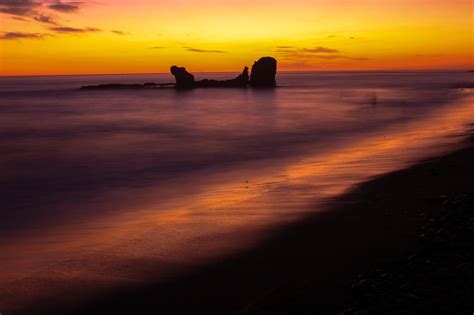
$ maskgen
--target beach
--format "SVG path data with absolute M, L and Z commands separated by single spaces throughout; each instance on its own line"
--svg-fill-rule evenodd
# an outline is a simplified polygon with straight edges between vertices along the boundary
M 430 159 L 403 170 L 383 175 L 353 188 L 345 194 L 331 201 L 324 212 L 276 231 L 273 237 L 252 250 L 190 272 L 161 284 L 124 290 L 100 297 L 86 304 L 70 306 L 58 311 L 57 306 L 44 303 L 30 313 L 49 313 L 100 314 L 113 312 L 117 314 L 142 313 L 184 314 L 190 312 L 205 312 L 209 314 L 306 314 L 314 312 L 321 314 L 335 314 L 352 304 L 351 286 L 359 280 L 359 276 L 382 267 L 390 266 L 416 250 L 420 246 L 419 237 L 431 214 L 438 212 L 442 209 L 446 200 L 461 193 L 474 194 L 474 149 L 471 143 L 466 141 L 466 148 L 445 156 Z
M 446 198 L 464 193 L 474 194 L 474 150 L 471 143 L 466 148 L 455 153 L 421 162 L 407 169 L 384 175 L 355 187 L 350 191 L 334 200 L 327 211 L 277 231 L 274 237 L 250 251 L 194 271 L 163 284 L 121 292 L 101 298 L 86 306 L 77 306 L 77 313 L 97 314 L 111 312 L 120 314 L 158 312 L 173 314 L 202 311 L 211 314 L 307 314 L 315 312 L 319 314 L 336 314 L 352 303 L 351 285 L 357 282 L 359 275 L 392 264 L 418 248 L 421 229 L 432 213 L 440 211 Z
M 352 304 L 351 286 L 360 275 L 403 257 L 418 247 L 417 241 L 427 213 L 436 210 L 453 194 L 472 192 L 472 150 L 467 136 L 472 129 L 472 97 L 470 89 L 456 88 L 455 83 L 471 78 L 464 74 L 398 73 L 287 74 L 280 79 L 282 86 L 273 91 L 243 91 L 211 90 L 201 91 L 83 92 L 72 88 L 103 79 L 94 77 L 61 79 L 62 88 L 50 91 L 50 84 L 25 83 L 2 86 L 6 104 L 2 106 L 4 155 L 1 159 L 9 173 L 4 177 L 2 237 L 0 305 L 6 314 L 149 313 L 179 314 L 194 311 L 218 314 L 247 313 L 304 313 L 308 310 L 324 314 L 339 312 Z M 124 77 L 112 77 L 120 83 Z

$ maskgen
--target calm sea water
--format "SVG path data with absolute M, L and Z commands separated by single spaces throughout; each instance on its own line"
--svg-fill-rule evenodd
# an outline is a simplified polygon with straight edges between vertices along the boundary
M 165 89 L 109 91 L 78 91 L 81 85 L 104 83 L 174 82 L 169 75 L 121 75 L 0 78 L 0 197 L 2 201 L 0 227 L 0 282 L 9 283 L 7 291 L 0 290 L 0 304 L 8 309 L 34 302 L 38 298 L 55 295 L 58 290 L 83 290 L 86 286 L 92 292 L 119 284 L 160 279 L 192 266 L 253 245 L 270 234 L 268 228 L 303 218 L 306 214 L 318 212 L 318 206 L 343 192 L 352 185 L 377 175 L 404 167 L 420 159 L 455 149 L 461 140 L 473 127 L 474 109 L 472 91 L 453 87 L 474 83 L 474 74 L 457 72 L 322 72 L 318 73 L 284 73 L 277 76 L 279 88 L 272 90 L 231 89 L 200 89 L 189 91 Z M 230 78 L 234 74 L 201 74 L 197 77 Z

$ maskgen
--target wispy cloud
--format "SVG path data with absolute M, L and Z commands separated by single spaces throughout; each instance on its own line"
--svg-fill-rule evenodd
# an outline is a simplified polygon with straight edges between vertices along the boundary
M 296 50 L 290 47 L 291 48 L 278 48 L 274 51 L 277 53 L 285 54 L 288 53 L 293 53 L 299 51 L 297 50 Z
M 201 53 L 228 53 L 225 51 L 219 50 L 215 50 L 201 49 L 189 47 L 184 47 L 187 51 Z
M 163 49 L 167 47 L 159 46 L 152 46 L 154 47 L 150 47 L 150 49 Z
M 28 16 L 36 14 L 36 10 L 34 10 L 42 4 L 36 1 L 30 0 L 0 0 L 0 13 L 8 14 L 18 16 Z
M 77 28 L 71 27 L 59 26 L 57 27 L 51 27 L 50 30 L 60 33 L 82 33 L 97 32 L 101 32 L 102 30 L 98 28 L 89 27 L 87 28 Z
M 339 51 L 335 49 L 332 49 L 325 47 L 318 46 L 320 47 L 310 48 L 302 48 L 301 51 L 311 53 L 338 53 Z
M 339 51 L 338 50 L 320 46 L 311 48 L 302 48 L 291 46 L 277 46 L 276 52 L 285 53 L 295 53 L 300 52 L 309 53 L 320 54 L 318 53 L 327 54 L 339 53 Z
M 10 18 L 20 21 L 29 22 L 31 21 L 27 19 L 19 16 L 13 16 Z
M 49 30 L 58 33 L 81 34 L 99 32 L 103 30 L 93 27 L 80 28 L 67 26 L 59 22 L 62 14 L 76 13 L 86 3 L 82 1 L 43 0 L 0 0 L 0 14 L 8 14 L 14 19 L 26 22 L 46 24 L 50 26 Z M 19 31 L 14 31 L 1 34 L 1 39 L 39 39 L 46 35 L 42 33 L 26 33 Z M 118 35 L 124 35 L 127 33 L 117 30 L 111 31 Z M 56 11 L 55 15 L 52 11 Z
M 310 63 L 311 61 L 322 60 L 368 60 L 364 57 L 355 57 L 349 56 L 342 54 L 339 50 L 321 46 L 309 48 L 305 48 L 289 46 L 277 46 L 275 52 L 281 56 L 282 58 L 296 62 L 303 62 Z
M 123 31 L 117 30 L 112 30 L 111 32 L 118 35 L 122 35 L 122 36 L 127 34 L 129 34 Z
M 34 20 L 39 22 L 42 23 L 55 25 L 59 25 L 58 24 L 52 16 L 40 13 L 42 14 L 39 15 L 34 17 Z
M 41 39 L 50 34 L 36 33 L 32 33 L 12 32 L 7 32 L 0 35 L 0 40 L 9 40 L 28 39 Z
M 292 59 L 307 60 L 329 60 L 340 59 L 344 58 L 344 55 L 336 54 L 316 54 L 300 52 L 289 52 L 284 54 L 285 59 L 286 58 Z
M 73 1 L 75 2 L 68 2 L 56 1 L 48 5 L 48 8 L 54 10 L 67 13 L 73 13 L 78 11 L 83 4 L 83 2 L 79 2 Z

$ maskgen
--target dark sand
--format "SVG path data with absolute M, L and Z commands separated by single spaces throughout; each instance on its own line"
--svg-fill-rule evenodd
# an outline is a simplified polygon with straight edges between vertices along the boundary
M 65 308 L 44 304 L 50 315 L 53 310 L 62 314 L 215 314 L 333 314 L 351 305 L 351 285 L 357 281 L 358 275 L 395 262 L 416 249 L 421 226 L 426 223 L 425 214 L 440 209 L 446 197 L 463 192 L 474 193 L 474 148 L 470 143 L 468 148 L 443 157 L 421 162 L 410 168 L 381 176 L 358 186 L 337 199 L 329 201 L 326 211 L 274 232 L 272 237 L 258 247 L 241 254 L 193 271 L 169 282 L 147 287 L 133 288 L 116 292 L 85 305 Z M 43 311 L 37 308 L 28 314 Z

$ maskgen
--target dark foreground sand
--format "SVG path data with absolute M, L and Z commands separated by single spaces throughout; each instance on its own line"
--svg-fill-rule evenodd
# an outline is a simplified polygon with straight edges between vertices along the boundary
M 112 293 L 86 305 L 63 307 L 44 305 L 47 311 L 36 307 L 33 312 L 71 314 L 287 314 L 333 314 L 353 306 L 351 286 L 358 281 L 358 276 L 401 260 L 420 248 L 419 236 L 422 226 L 427 224 L 432 214 L 441 210 L 446 199 L 461 193 L 474 193 L 474 149 L 471 142 L 467 148 L 444 157 L 422 162 L 408 169 L 385 175 L 362 184 L 346 194 L 328 203 L 326 211 L 274 232 L 273 236 L 257 248 L 179 277 L 170 282 Z

